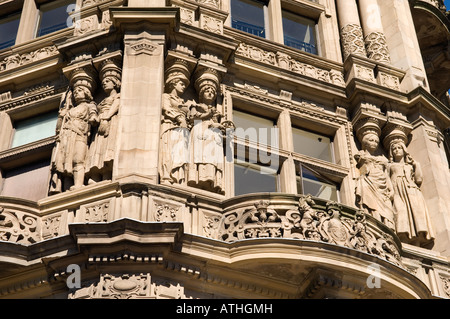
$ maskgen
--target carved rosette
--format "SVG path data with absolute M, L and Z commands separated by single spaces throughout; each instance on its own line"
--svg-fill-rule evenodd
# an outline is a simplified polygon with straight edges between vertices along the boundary
M 354 54 L 359 56 L 366 57 L 366 54 L 363 33 L 362 29 L 359 25 L 353 24 L 349 24 L 341 29 L 341 35 L 342 45 L 344 53 L 344 59 L 346 59 L 350 54 Z
M 377 231 L 367 222 L 365 213 L 357 210 L 353 215 L 343 211 L 341 206 L 337 203 L 332 201 L 328 202 L 324 208 L 317 205 L 310 195 L 300 197 L 297 208 L 288 210 L 283 214 L 270 207 L 270 201 L 259 201 L 250 209 L 243 209 L 226 213 L 223 217 L 219 230 L 219 239 L 228 242 L 245 239 L 262 238 L 291 238 L 321 242 L 343 246 L 377 256 L 399 266 L 403 267 L 398 247 L 392 235 L 381 231 Z
M 367 54 L 368 58 L 369 58 L 377 62 L 390 63 L 390 57 L 386 39 L 384 34 L 380 32 L 373 32 L 365 37 L 365 42 Z

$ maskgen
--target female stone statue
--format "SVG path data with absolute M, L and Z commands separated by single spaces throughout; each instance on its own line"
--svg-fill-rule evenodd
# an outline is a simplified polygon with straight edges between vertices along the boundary
M 68 91 L 65 97 L 59 114 L 59 118 L 56 131 L 58 135 L 52 163 L 52 167 L 53 173 L 50 193 L 60 192 L 65 190 L 78 188 L 84 185 L 85 169 L 85 163 L 88 147 L 88 139 L 92 123 L 97 122 L 97 116 L 96 105 L 93 100 L 94 82 L 92 76 L 87 72 L 81 69 L 77 69 L 72 76 L 72 91 Z
M 186 166 L 189 158 L 188 147 L 189 132 L 187 122 L 187 115 L 188 109 L 183 98 L 181 96 L 185 91 L 190 81 L 184 72 L 174 71 L 168 74 L 166 81 L 166 92 L 162 97 L 162 115 L 160 157 L 160 178 L 162 183 L 177 184 L 185 183 L 186 179 Z
M 90 177 L 89 182 L 96 182 L 112 178 L 112 167 L 115 151 L 117 137 L 118 115 L 120 100 L 121 71 L 113 61 L 107 60 L 102 65 L 100 71 L 100 78 L 102 86 L 106 96 L 97 106 L 99 121 L 98 126 L 94 131 L 92 138 L 86 163 L 86 167 L 87 175 Z
M 394 216 L 392 206 L 393 191 L 391 181 L 387 173 L 388 161 L 384 155 L 375 156 L 374 154 L 378 147 L 379 141 L 378 135 L 373 131 L 368 130 L 361 139 L 362 151 L 359 151 L 354 157 L 356 161 L 360 174 L 358 179 L 355 193 L 357 206 L 395 231 Z
M 199 98 L 199 103 L 193 102 L 190 106 L 189 119 L 193 126 L 192 128 L 189 147 L 191 156 L 189 164 L 188 185 L 218 193 L 223 193 L 223 182 L 224 152 L 223 141 L 226 128 L 226 123 L 222 122 L 222 116 L 217 110 L 215 104 L 218 88 L 218 77 L 213 73 L 205 73 L 196 80 L 196 87 Z
M 413 159 L 409 154 L 403 141 L 399 140 L 391 143 L 390 148 L 390 157 L 389 174 L 392 181 L 394 192 L 393 204 L 396 215 L 396 228 L 398 236 L 405 242 L 414 244 L 423 245 L 429 243 L 433 238 L 427 206 L 420 188 L 422 181 L 422 174 L 420 164 Z

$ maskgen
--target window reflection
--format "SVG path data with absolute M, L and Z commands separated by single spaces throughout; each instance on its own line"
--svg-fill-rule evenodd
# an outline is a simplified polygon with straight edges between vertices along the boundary
M 242 139 L 260 143 L 266 145 L 270 145 L 274 147 L 278 147 L 278 137 L 274 123 L 272 120 L 246 113 L 234 110 L 233 113 L 233 121 L 236 127 L 235 136 Z
M 242 31 L 258 36 L 265 38 L 266 37 L 265 22 L 264 9 L 267 5 L 263 2 L 254 0 L 231 0 L 231 9 L 232 27 L 238 30 Z
M 284 40 L 284 44 L 291 47 L 313 54 L 317 54 L 316 42 L 315 29 L 315 21 L 298 15 L 285 10 L 282 10 L 282 17 Z
M 319 173 L 309 169 L 303 165 L 298 162 L 296 166 L 297 180 L 297 190 L 299 194 L 311 195 L 322 199 L 334 201 L 338 202 L 338 193 L 337 186 Z
M 329 137 L 296 128 L 293 128 L 292 131 L 293 134 L 294 150 L 297 153 L 305 155 L 330 162 L 333 161 L 331 141 Z
M 15 43 L 16 38 L 20 20 L 20 14 L 13 14 L 0 20 L 0 49 L 3 49 L 14 45 Z
M 59 1 L 55 3 L 50 3 L 46 5 L 42 5 L 40 8 L 40 14 L 38 27 L 36 36 L 38 37 L 72 26 L 72 21 L 69 17 L 69 13 L 72 9 L 71 5 L 75 4 L 75 0 L 67 0 L 65 1 Z
M 14 129 L 15 129 L 11 147 L 16 147 L 55 135 L 55 130 L 58 113 L 55 111 L 14 122 Z
M 278 175 L 276 170 L 270 167 L 266 167 L 261 165 L 249 163 L 245 163 L 244 161 L 236 160 L 234 167 L 235 191 L 235 196 L 252 193 L 261 192 L 278 192 Z

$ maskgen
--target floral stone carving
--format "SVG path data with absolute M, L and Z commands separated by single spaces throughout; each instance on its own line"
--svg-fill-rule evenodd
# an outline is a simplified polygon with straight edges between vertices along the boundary
M 245 239 L 260 238 L 292 238 L 322 242 L 343 246 L 377 256 L 402 267 L 399 250 L 393 236 L 388 232 L 384 232 L 376 229 L 366 221 L 366 214 L 362 211 L 355 211 L 353 215 L 343 211 L 341 206 L 337 202 L 329 201 L 324 208 L 316 204 L 312 197 L 309 195 L 300 197 L 297 208 L 291 209 L 282 214 L 270 206 L 270 202 L 264 200 L 256 202 L 253 207 L 230 212 L 224 215 L 219 230 L 219 239 L 229 242 Z
M 36 218 L 28 215 L 22 212 L 13 212 L 0 207 L 0 240 L 12 242 L 25 245 L 35 243 L 40 241 L 40 236 L 38 230 L 38 222 Z

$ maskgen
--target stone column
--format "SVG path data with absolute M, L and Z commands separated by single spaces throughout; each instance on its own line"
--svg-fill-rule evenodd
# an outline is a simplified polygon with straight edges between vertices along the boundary
M 362 23 L 365 44 L 368 57 L 377 62 L 390 63 L 390 56 L 382 24 L 380 9 L 376 0 L 359 0 L 359 10 Z
M 280 184 L 281 192 L 296 194 L 298 193 L 296 181 L 294 177 L 296 175 L 295 168 L 295 164 L 292 155 L 289 155 L 288 158 L 283 161 L 280 161 L 281 166 L 280 175 Z M 289 154 L 294 151 L 292 130 L 291 119 L 290 115 L 289 110 L 284 110 L 279 116 L 277 125 L 279 130 L 279 137 L 280 149 L 284 150 L 289 152 Z
M 363 32 L 361 27 L 357 5 L 355 0 L 336 0 L 340 29 L 340 33 L 341 37 L 344 60 L 351 54 L 365 57 L 367 56 L 364 44 Z
M 165 45 L 168 34 L 174 27 L 179 17 L 178 10 L 173 8 L 132 8 L 122 7 L 111 9 L 111 17 L 115 27 L 122 29 L 124 36 L 124 57 L 122 74 L 121 103 L 119 114 L 119 127 L 116 156 L 113 176 L 117 180 L 125 182 L 137 182 L 158 183 L 158 158 L 160 134 L 161 109 L 162 95 L 164 91 L 164 57 Z

